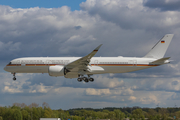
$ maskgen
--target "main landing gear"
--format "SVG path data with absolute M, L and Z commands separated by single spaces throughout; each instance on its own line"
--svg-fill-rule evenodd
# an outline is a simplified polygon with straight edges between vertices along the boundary
M 16 73 L 12 73 L 13 75 L 13 80 L 15 81 L 16 80 L 16 76 L 15 75 Z
M 86 77 L 82 76 L 76 79 L 78 80 L 76 81 L 80 82 L 84 81 L 84 82 L 88 83 L 89 81 L 92 82 L 94 81 L 94 78 L 89 77 L 91 76 Z

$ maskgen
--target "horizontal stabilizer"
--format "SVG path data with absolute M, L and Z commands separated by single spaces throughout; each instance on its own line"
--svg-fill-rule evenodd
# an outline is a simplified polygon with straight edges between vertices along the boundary
M 165 57 L 167 58 L 162 58 L 154 61 L 149 64 L 164 64 L 169 62 L 170 61 L 166 62 L 166 60 L 167 60 L 171 57 Z

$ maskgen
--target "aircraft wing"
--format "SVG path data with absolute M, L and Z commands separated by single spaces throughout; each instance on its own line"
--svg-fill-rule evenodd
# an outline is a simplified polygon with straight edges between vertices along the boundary
M 165 64 L 165 61 L 169 59 L 171 57 L 165 57 L 167 58 L 162 58 L 154 61 L 149 64 Z
M 69 73 L 72 69 L 76 69 L 75 68 L 79 70 L 88 70 L 88 67 L 87 67 L 89 64 L 92 57 L 97 53 L 99 49 L 102 45 L 103 44 L 100 45 L 92 51 L 92 52 L 85 56 L 81 58 L 70 63 L 65 66 L 65 67 L 68 71 Z

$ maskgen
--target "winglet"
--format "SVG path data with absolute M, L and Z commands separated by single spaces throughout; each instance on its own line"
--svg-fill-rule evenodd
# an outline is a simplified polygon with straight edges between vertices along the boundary
M 94 49 L 94 51 L 98 51 L 99 49 L 102 45 L 101 43 L 97 48 Z

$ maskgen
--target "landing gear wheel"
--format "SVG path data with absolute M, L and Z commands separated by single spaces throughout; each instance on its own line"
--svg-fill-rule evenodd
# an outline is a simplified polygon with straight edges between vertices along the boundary
M 89 78 L 89 81 L 92 82 L 94 81 L 94 78 Z
M 90 80 L 86 77 L 83 77 L 83 79 L 87 84 L 89 81 Z
M 82 78 L 78 78 L 77 80 L 78 82 L 82 82 Z
M 14 82 L 16 79 L 16 77 L 13 77 Z

